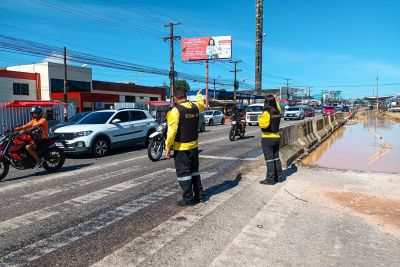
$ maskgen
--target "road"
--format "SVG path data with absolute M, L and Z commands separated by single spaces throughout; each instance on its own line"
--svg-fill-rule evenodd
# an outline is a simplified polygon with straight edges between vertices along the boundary
M 19 171 L 11 170 L 8 179 L 0 185 L 0 266 L 18 265 L 41 266 L 87 266 L 95 263 L 127 243 L 144 235 L 159 225 L 185 209 L 174 204 L 181 195 L 176 179 L 173 160 L 164 160 L 154 163 L 147 158 L 147 151 L 139 146 L 114 151 L 108 156 L 103 158 L 79 157 L 68 157 L 62 171 L 50 175 L 42 171 Z M 253 162 L 262 154 L 258 127 L 248 127 L 245 138 L 231 143 L 228 138 L 229 125 L 208 126 L 206 132 L 200 134 L 200 170 L 207 195 L 212 196 L 230 190 L 240 181 L 239 169 L 243 163 Z M 282 121 L 282 126 L 297 123 L 297 121 Z

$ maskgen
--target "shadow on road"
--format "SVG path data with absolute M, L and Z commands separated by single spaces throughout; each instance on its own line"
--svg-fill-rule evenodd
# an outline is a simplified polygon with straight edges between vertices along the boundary
M 204 193 L 205 193 L 205 197 L 207 201 L 208 200 L 213 196 L 224 192 L 230 189 L 235 187 L 239 184 L 242 179 L 242 175 L 243 174 L 239 173 L 234 180 L 229 180 L 217 185 L 212 186 L 212 187 L 206 189 Z
M 148 148 L 143 146 L 145 145 L 143 144 L 132 144 L 134 145 L 129 145 L 119 148 L 113 149 L 103 158 L 111 157 L 117 155 L 123 154 L 129 152 L 138 151 L 143 150 Z M 89 153 L 90 154 L 66 154 L 67 159 L 68 158 L 77 159 L 91 159 L 96 158 L 96 157 Z
M 255 138 L 255 136 L 245 136 L 239 139 L 237 140 L 244 140 L 248 139 Z
M 284 181 L 290 176 L 298 171 L 298 167 L 294 164 L 293 164 L 290 166 L 291 167 L 284 170 L 283 171 L 283 175 L 282 180 Z
M 14 181 L 26 178 L 39 176 L 49 174 L 49 172 L 42 170 L 43 171 L 36 172 L 29 175 L 26 175 L 18 177 L 7 179 L 1 183 Z M 54 173 L 61 173 L 65 172 L 78 170 L 92 165 L 91 163 L 86 163 L 88 164 L 82 164 L 70 166 L 63 167 L 62 169 Z

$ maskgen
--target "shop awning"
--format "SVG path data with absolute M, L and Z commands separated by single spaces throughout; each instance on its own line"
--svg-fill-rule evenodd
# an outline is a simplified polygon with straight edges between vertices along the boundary
M 37 101 L 33 100 L 27 101 L 22 101 L 16 100 L 6 105 L 6 107 L 30 107 L 37 106 L 46 107 L 50 107 L 60 105 L 64 105 L 65 103 L 61 101 L 57 100 L 49 101 Z
M 169 106 L 169 102 L 160 100 L 156 101 L 147 101 L 146 103 L 151 106 L 155 107 L 164 106 Z

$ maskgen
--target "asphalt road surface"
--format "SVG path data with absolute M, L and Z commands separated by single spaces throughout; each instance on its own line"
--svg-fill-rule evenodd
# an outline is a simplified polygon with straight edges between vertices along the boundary
M 140 146 L 116 150 L 104 158 L 92 158 L 88 156 L 80 156 L 68 157 L 62 171 L 48 175 L 45 171 L 19 171 L 12 169 L 5 181 L 0 184 L 0 266 L 20 265 L 33 266 L 88 266 L 94 264 L 132 240 L 143 238 L 159 225 L 186 209 L 175 205 L 175 201 L 180 197 L 180 189 L 176 180 L 173 160 L 163 159 L 155 164 L 147 158 L 147 150 Z M 224 192 L 229 192 L 240 180 L 238 170 L 243 163 L 254 162 L 262 153 L 260 146 L 260 135 L 258 126 L 247 127 L 245 138 L 232 142 L 227 139 L 230 125 L 208 126 L 206 132 L 200 134 L 200 169 L 207 196 L 211 197 Z M 282 126 L 299 122 L 297 121 L 282 121 Z

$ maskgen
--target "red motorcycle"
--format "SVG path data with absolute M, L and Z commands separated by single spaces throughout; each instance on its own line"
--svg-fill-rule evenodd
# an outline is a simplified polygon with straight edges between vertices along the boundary
M 26 131 L 23 133 L 13 130 L 5 130 L 4 135 L 0 136 L 0 182 L 7 176 L 10 165 L 19 170 L 29 169 L 33 168 L 35 161 L 26 149 L 26 145 L 35 140 L 39 140 L 43 133 L 40 127 L 35 127 L 30 131 Z M 58 171 L 63 165 L 65 161 L 65 156 L 62 149 L 58 147 L 61 145 L 66 146 L 65 142 L 61 136 L 52 136 L 45 140 L 41 141 L 38 146 L 38 155 L 43 161 L 42 167 L 50 172 Z

